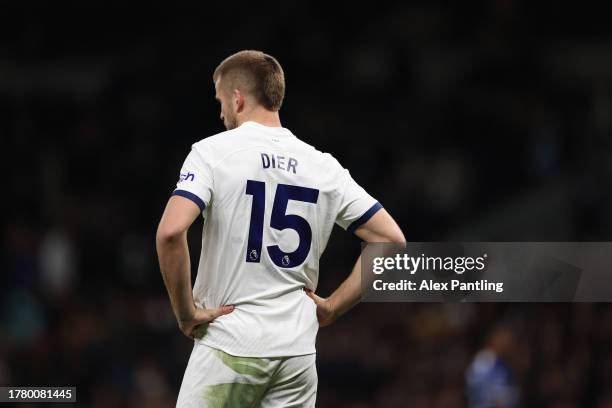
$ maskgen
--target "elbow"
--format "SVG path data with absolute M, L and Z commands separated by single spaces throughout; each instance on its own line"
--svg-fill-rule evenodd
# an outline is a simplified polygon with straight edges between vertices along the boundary
M 174 228 L 168 227 L 161 224 L 160 225 L 157 230 L 156 237 L 156 243 L 158 247 L 170 245 L 175 244 L 183 239 L 185 236 L 186 231 L 181 230 Z
M 406 240 L 404 235 L 402 231 L 398 225 L 394 223 L 395 224 L 386 230 L 383 236 L 383 242 L 392 243 L 405 248 L 406 246 Z
M 396 244 L 405 248 L 406 246 L 406 240 L 402 232 L 398 227 L 394 232 L 387 237 L 389 243 L 390 242 Z

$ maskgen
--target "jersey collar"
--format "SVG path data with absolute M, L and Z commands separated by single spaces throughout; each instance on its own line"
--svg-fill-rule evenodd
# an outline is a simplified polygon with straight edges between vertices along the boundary
M 294 136 L 290 130 L 286 128 L 282 127 L 276 127 L 266 126 L 257 122 L 251 121 L 246 121 L 240 126 L 249 126 L 258 128 L 275 134 L 275 135 L 279 135 Z

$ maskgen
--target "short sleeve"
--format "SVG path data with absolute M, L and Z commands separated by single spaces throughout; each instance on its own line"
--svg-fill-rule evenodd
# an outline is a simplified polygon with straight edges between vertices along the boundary
M 345 185 L 336 221 L 338 225 L 350 232 L 354 232 L 357 228 L 369 220 L 376 212 L 382 208 L 382 205 L 353 180 L 348 170 L 343 169 L 343 175 L 345 179 Z
M 176 185 L 176 188 L 172 194 L 184 197 L 193 201 L 203 211 L 210 202 L 213 192 L 213 188 L 212 169 L 200 152 L 194 147 L 188 155 L 181 169 L 179 179 Z

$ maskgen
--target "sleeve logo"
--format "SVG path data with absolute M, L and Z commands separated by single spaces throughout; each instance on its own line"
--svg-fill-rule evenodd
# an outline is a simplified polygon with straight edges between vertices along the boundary
M 180 173 L 179 183 L 185 181 L 194 181 L 195 176 L 194 173 L 188 172 L 186 173 Z

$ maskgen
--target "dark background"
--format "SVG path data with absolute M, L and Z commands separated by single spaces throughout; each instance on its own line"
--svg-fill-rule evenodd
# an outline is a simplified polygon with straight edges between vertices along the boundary
M 191 143 L 223 130 L 211 76 L 220 60 L 241 49 L 259 49 L 276 56 L 286 70 L 287 92 L 280 119 L 301 139 L 334 155 L 397 220 L 409 241 L 610 241 L 612 237 L 611 183 L 612 179 L 612 44 L 608 13 L 580 4 L 499 0 L 457 4 L 443 2 L 340 4 L 287 1 L 275 5 L 210 3 L 200 9 L 128 8 L 97 2 L 87 7 L 57 8 L 26 1 L 21 7 L 3 4 L 0 14 L 0 152 L 3 180 L 0 261 L 0 385 L 76 385 L 81 407 L 173 406 L 192 344 L 177 329 L 156 262 L 153 234 Z M 606 304 L 361 304 L 334 325 L 318 333 L 319 407 L 465 407 L 464 371 L 488 334 L 499 322 L 510 322 L 515 331 L 515 345 L 509 357 L 524 406 L 612 407 L 612 307 Z M 336 227 L 321 263 L 319 294 L 328 295 L 348 274 L 359 249 L 359 241 Z M 200 222 L 190 232 L 193 264 L 198 261 Z

